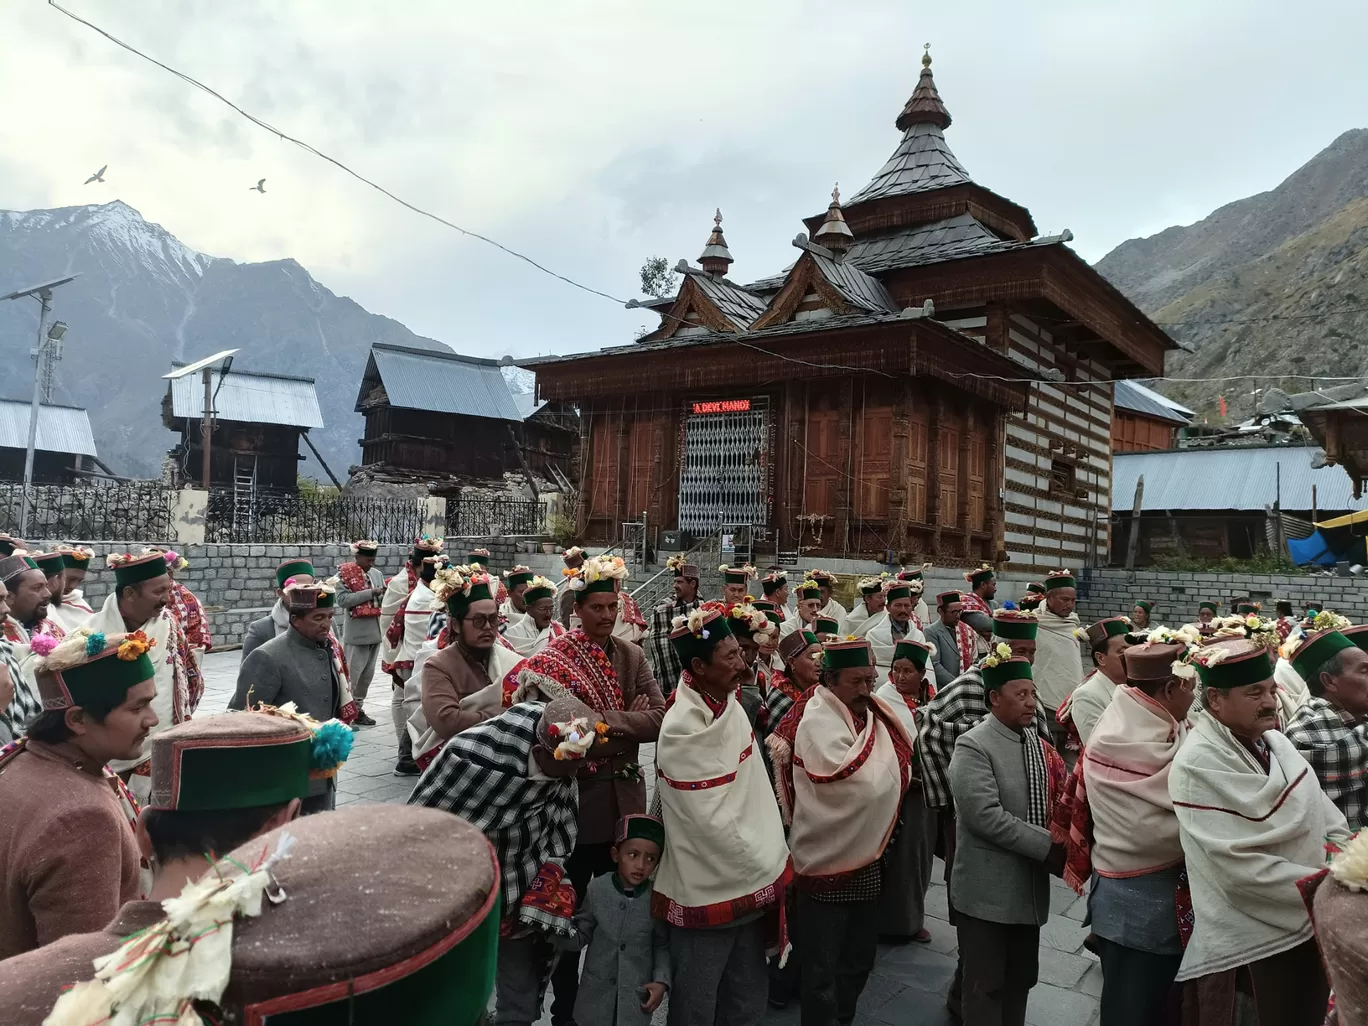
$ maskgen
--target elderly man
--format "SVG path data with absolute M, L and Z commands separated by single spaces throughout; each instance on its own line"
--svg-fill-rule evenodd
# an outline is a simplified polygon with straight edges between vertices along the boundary
M 1057 711 L 1058 722 L 1066 731 L 1071 724 L 1077 734 L 1080 746 L 1086 745 L 1100 716 L 1111 702 L 1116 688 L 1125 683 L 1126 671 L 1122 656 L 1129 646 L 1130 623 L 1125 617 L 1111 617 L 1090 625 L 1086 631 L 1092 659 L 1095 669 L 1065 700 Z
M 1286 730 L 1287 738 L 1313 767 L 1325 793 L 1344 814 L 1352 831 L 1368 825 L 1368 654 L 1339 631 L 1325 631 L 1310 636 L 1293 652 L 1292 665 L 1305 681 L 1311 694 L 1293 716 Z
M 722 576 L 722 600 L 724 604 L 729 605 L 739 604 L 745 600 L 750 584 L 759 575 L 754 567 L 748 564 L 738 567 L 733 567 L 727 564 L 721 564 L 718 569 Z
M 860 600 L 846 617 L 839 633 L 845 636 L 865 637 L 886 615 L 886 597 L 884 591 L 887 580 L 887 574 L 861 578 L 857 585 L 860 596 Z
M 1185 644 L 1146 643 L 1126 648 L 1118 657 L 1125 674 L 1112 700 L 1095 723 L 1082 754 L 1087 800 L 1092 819 L 1091 880 L 1088 902 L 1090 923 L 1103 971 L 1101 1020 L 1111 1026 L 1148 1026 L 1163 1021 L 1163 1010 L 1183 955 L 1176 901 L 1183 867 L 1183 852 L 1169 788 L 1171 766 L 1190 729 L 1187 717 L 1194 698 L 1192 679 L 1175 673 L 1174 664 L 1186 655 Z M 1065 880 L 1080 887 L 1085 883 L 1066 874 Z
M 629 572 L 621 558 L 588 557 L 575 568 L 570 583 L 578 626 L 511 670 L 505 680 L 513 683 L 512 701 L 536 694 L 546 699 L 571 694 L 594 710 L 597 718 L 619 733 L 608 755 L 583 767 L 579 776 L 580 819 L 575 848 L 564 867 L 577 895 L 582 897 L 591 877 L 612 871 L 611 849 L 617 823 L 623 815 L 646 812 L 645 783 L 637 761 L 640 744 L 656 741 L 666 704 L 640 647 L 615 636 L 621 587 Z M 552 1021 L 557 1024 L 571 1023 L 578 985 L 576 960 L 567 958 L 558 965 L 553 978 Z
M 832 1026 L 854 1020 L 857 1003 L 875 959 L 885 871 L 884 852 L 898 822 L 902 799 L 909 783 L 913 744 L 892 706 L 873 695 L 879 675 L 869 643 L 857 640 L 828 643 L 823 655 L 822 682 L 797 703 L 767 740 L 792 852 L 796 886 L 795 947 L 801 962 L 802 1023 L 806 1026 Z
M 924 641 L 924 635 L 914 617 L 915 599 L 910 585 L 904 582 L 894 582 L 886 588 L 887 605 L 885 617 L 869 631 L 867 638 L 872 648 L 880 674 L 881 682 L 888 679 L 897 642 L 904 640 Z
M 1176 979 L 1187 984 L 1185 1000 L 1201 1024 L 1232 1022 L 1237 992 L 1252 994 L 1258 1026 L 1319 1026 L 1324 1016 L 1328 989 L 1298 881 L 1315 873 L 1324 860 L 1324 843 L 1345 841 L 1350 835 L 1342 812 L 1326 797 L 1308 764 L 1279 729 L 1273 667 L 1266 647 L 1238 638 L 1205 646 L 1192 657 L 1201 681 L 1204 712 L 1174 760 L 1168 784 L 1178 821 L 1191 893 L 1194 927 Z
M 735 693 L 744 669 L 741 653 L 721 610 L 700 610 L 681 620 L 672 637 L 686 671 L 661 728 L 656 749 L 658 790 L 665 827 L 665 845 L 654 887 L 653 913 L 670 924 L 670 947 L 674 986 L 670 996 L 669 1026 L 757 1026 L 764 1014 L 766 1001 L 766 947 L 777 950 L 778 923 L 791 870 L 780 814 L 762 760 L 754 758 L 755 736 Z
M 285 601 L 289 616 L 289 630 L 256 648 L 240 665 L 236 691 L 227 706 L 231 709 L 251 709 L 262 705 L 279 706 L 293 702 L 297 710 L 323 722 L 340 717 L 347 700 L 345 680 L 339 676 L 331 653 L 330 632 L 337 594 L 326 584 L 292 584 L 285 589 Z M 302 804 L 305 815 L 335 808 L 335 776 L 310 781 L 309 793 Z
M 1031 662 L 1021 658 L 1002 659 L 990 654 L 981 672 L 991 712 L 957 741 L 950 768 L 950 783 L 957 811 L 955 870 L 950 887 L 963 966 L 963 1013 L 965 1023 L 1023 1026 L 1029 992 L 1037 981 L 1040 928 L 1050 917 L 1050 871 L 1063 869 L 1064 846 L 1052 843 L 1049 822 L 1057 785 L 1063 782 L 1063 760 L 1034 729 L 1037 713 Z
M 446 810 L 464 818 L 484 833 L 499 860 L 504 930 L 498 946 L 496 1021 L 501 1026 L 530 1026 L 540 1018 L 554 954 L 548 935 L 571 930 L 567 916 L 571 899 L 564 891 L 562 865 L 571 855 L 576 836 L 576 774 L 585 764 L 585 753 L 567 746 L 570 730 L 593 731 L 597 713 L 568 695 L 549 702 L 522 702 L 454 737 L 441 749 L 409 798 L 409 804 Z M 611 745 L 587 751 L 592 759 Z M 579 959 L 566 959 L 577 973 Z M 492 598 L 487 600 L 497 617 L 497 605 Z
M 545 648 L 547 644 L 566 633 L 566 629 L 554 617 L 554 600 L 557 586 L 547 578 L 534 575 L 520 594 L 520 599 L 526 610 L 525 614 L 508 623 L 502 634 L 503 641 L 517 655 L 524 658 L 535 654 Z
M 758 665 L 761 645 L 769 638 L 777 635 L 778 629 L 763 612 L 748 604 L 731 606 L 727 611 L 729 625 L 741 650 L 745 668 L 740 685 L 740 700 L 750 722 L 755 726 L 759 722 L 768 683 L 766 675 Z
M 935 681 L 938 687 L 946 686 L 973 664 L 976 652 L 976 639 L 973 631 L 961 618 L 962 610 L 961 593 L 957 591 L 943 592 L 937 596 L 937 619 L 925 628 L 923 640 L 934 646 L 933 666 Z
M 789 585 L 787 575 L 782 569 L 772 568 L 762 580 L 761 585 L 764 599 L 773 603 L 785 622 L 794 616 L 794 611 L 789 608 Z
M 673 595 L 654 609 L 651 636 L 651 651 L 655 676 L 665 693 L 673 692 L 683 669 L 669 640 L 675 617 L 686 614 L 700 607 L 699 587 L 700 571 L 697 565 L 686 561 L 685 557 L 678 555 L 669 557 L 666 565 L 673 573 Z
M 286 632 L 289 627 L 289 613 L 285 603 L 285 584 L 292 580 L 302 584 L 313 583 L 315 571 L 312 561 L 298 557 L 285 560 L 278 564 L 275 574 L 277 599 L 268 614 L 250 623 L 242 638 L 242 658 L 246 659 L 255 649 L 265 642 Z
M 923 594 L 925 590 L 925 571 L 932 568 L 932 563 L 923 563 L 919 568 L 904 568 L 897 573 L 896 579 L 909 584 L 916 600 L 914 614 L 920 626 L 924 629 L 931 621 L 930 609 L 924 599 Z
M 815 581 L 819 587 L 819 592 L 822 604 L 819 610 L 820 614 L 841 623 L 850 612 L 834 598 L 834 590 L 838 580 L 835 575 L 827 571 L 819 569 L 812 569 L 807 575 L 807 579 Z
M 358 713 L 355 724 L 359 726 L 374 726 L 376 721 L 365 712 L 364 704 L 377 668 L 382 635 L 381 626 L 382 611 L 380 603 L 385 591 L 385 581 L 382 573 L 375 565 L 379 547 L 379 542 L 365 539 L 351 542 L 352 560 L 338 567 L 339 584 L 337 605 L 345 611 L 342 641 Z
M 1057 722 L 1057 710 L 1082 682 L 1081 656 L 1077 634 L 1081 623 L 1076 612 L 1076 580 L 1068 570 L 1058 570 L 1045 577 L 1045 596 L 1042 608 L 1038 610 L 1037 652 L 1033 661 L 1033 674 L 1040 702 L 1044 706 L 1056 750 L 1064 752 L 1068 731 Z
M 131 821 L 137 808 L 107 765 L 142 760 L 144 743 L 157 723 L 155 665 L 146 640 L 122 632 L 71 636 L 36 662 L 36 677 L 44 711 L 28 725 L 28 734 L 0 757 L 0 882 L 0 959 L 46 945 L 66 935 L 98 930 L 113 917 L 123 903 L 140 895 L 140 861 Z
M 499 611 L 505 623 L 511 624 L 521 619 L 528 611 L 525 595 L 535 575 L 531 569 L 523 565 L 517 565 L 503 572 L 504 584 L 507 596 L 500 605 Z
M 447 620 L 436 638 L 424 642 L 417 656 L 405 691 L 405 709 L 414 758 L 419 767 L 424 769 L 448 739 L 501 712 L 503 677 L 521 662 L 516 652 L 498 643 L 498 609 L 494 582 L 486 572 L 454 567 L 438 570 L 432 583 L 435 603 L 445 607 Z M 549 593 L 544 614 L 550 620 Z
M 981 670 L 975 665 L 938 691 L 932 699 L 918 710 L 916 747 L 924 794 L 928 808 L 938 817 L 940 846 L 945 865 L 945 881 L 952 884 L 954 876 L 956 835 L 955 813 L 950 784 L 949 769 L 957 740 L 987 716 L 989 709 Z M 1037 624 L 1034 618 L 1003 609 L 993 619 L 992 657 L 1002 659 L 1004 648 L 1007 656 L 1029 661 L 1035 657 Z M 947 1003 L 953 1013 L 960 1014 L 962 962 L 956 972 Z M 1044 740 L 1049 738 L 1048 726 L 1041 707 L 1036 702 L 1036 730 Z M 951 924 L 957 922 L 953 900 L 949 910 Z
M 797 602 L 794 616 L 786 620 L 781 629 L 781 635 L 787 635 L 799 630 L 815 631 L 816 621 L 822 608 L 821 590 L 819 583 L 808 578 L 797 588 Z
M 83 626 L 109 636 L 120 633 L 142 631 L 154 644 L 150 655 L 155 669 L 156 696 L 154 706 L 158 721 L 154 731 L 166 729 L 191 717 L 201 697 L 198 686 L 203 680 L 189 671 L 193 661 L 181 627 L 168 607 L 172 584 L 164 554 L 153 549 L 139 554 L 117 553 L 107 556 L 115 577 L 115 587 L 102 606 Z M 137 759 L 118 759 L 109 766 L 126 779 L 130 789 L 141 802 L 150 794 L 150 745 Z
M 1199 603 L 1196 622 L 1195 623 L 1200 629 L 1209 627 L 1212 621 L 1217 615 L 1219 611 L 1219 606 L 1216 602 L 1203 600 Z

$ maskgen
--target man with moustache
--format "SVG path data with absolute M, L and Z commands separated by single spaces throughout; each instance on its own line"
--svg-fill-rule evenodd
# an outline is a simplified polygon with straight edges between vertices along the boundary
M 796 611 L 793 617 L 785 621 L 781 628 L 781 635 L 786 636 L 800 630 L 816 632 L 816 622 L 823 603 L 820 584 L 816 580 L 808 579 L 802 582 L 797 591 L 797 600 Z
M 1204 646 L 1191 657 L 1202 686 L 1203 715 L 1174 759 L 1169 781 L 1190 886 L 1194 926 L 1176 980 L 1185 984 L 1184 1004 L 1200 1025 L 1233 1022 L 1238 992 L 1250 994 L 1258 1026 L 1319 1026 L 1325 1015 L 1328 986 L 1298 881 L 1316 873 L 1324 864 L 1324 844 L 1346 842 L 1350 835 L 1343 813 L 1326 796 L 1307 762 L 1278 728 L 1278 701 L 1269 650 L 1253 641 L 1237 639 Z
M 686 614 L 700 607 L 699 586 L 701 569 L 681 555 L 667 558 L 666 567 L 673 572 L 673 597 L 663 602 L 653 611 L 651 639 L 654 672 L 663 692 L 670 693 L 676 686 L 683 669 L 669 640 L 675 617 Z
M 4 638 L 14 646 L 23 646 L 23 655 L 27 653 L 32 634 L 37 633 L 48 615 L 50 604 L 50 592 L 43 573 L 29 554 L 19 553 L 0 559 L 0 583 L 4 583 L 9 595 L 9 613 L 4 622 Z
M 947 686 L 973 664 L 976 652 L 976 638 L 973 629 L 961 619 L 962 611 L 961 594 L 957 591 L 940 593 L 937 597 L 937 620 L 925 627 L 925 641 L 935 647 L 933 659 L 935 682 L 938 688 Z
M 860 578 L 857 586 L 861 599 L 847 616 L 841 628 L 841 634 L 845 636 L 865 637 L 886 615 L 886 597 L 884 591 L 887 575 Z
M 30 554 L 37 568 L 43 574 L 49 597 L 45 618 L 30 633 L 35 634 L 45 634 L 59 641 L 64 637 L 67 631 L 65 624 L 59 613 L 64 600 L 65 590 L 65 562 L 60 552 Z
M 1368 654 L 1355 643 L 1364 634 L 1354 634 L 1326 631 L 1308 636 L 1292 655 L 1292 666 L 1307 684 L 1309 696 L 1292 717 L 1286 731 L 1287 737 L 1314 768 L 1325 792 L 1346 816 L 1350 829 L 1356 831 L 1368 824 Z
M 142 760 L 145 743 L 157 722 L 154 655 L 145 638 L 122 632 L 72 636 L 37 660 L 35 669 L 44 712 L 29 724 L 27 735 L 0 757 L 0 879 L 0 959 L 18 955 L 67 935 L 101 929 L 125 902 L 139 896 L 141 864 L 131 820 L 137 811 L 117 778 L 105 766 Z
M 188 672 L 191 655 L 180 626 L 168 607 L 172 584 L 163 552 L 145 549 L 142 553 L 114 553 L 106 557 L 115 574 L 115 587 L 102 606 L 83 626 L 107 636 L 129 632 L 142 632 L 153 644 L 149 655 L 155 670 L 156 695 L 154 705 L 158 723 L 153 731 L 165 729 L 190 718 L 200 698 L 192 689 L 192 680 L 202 680 Z M 150 795 L 150 745 L 136 758 L 119 758 L 110 763 L 110 768 L 125 778 L 133 794 L 142 802 Z

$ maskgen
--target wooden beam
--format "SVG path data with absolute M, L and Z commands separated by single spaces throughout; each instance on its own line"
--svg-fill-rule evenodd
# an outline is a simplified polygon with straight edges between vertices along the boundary
M 927 462 L 927 518 L 934 526 L 932 534 L 932 555 L 937 558 L 943 554 L 941 544 L 942 519 L 941 502 L 941 486 L 940 435 L 943 422 L 944 404 L 944 397 L 938 392 L 932 405 L 928 429 Z
M 855 497 L 855 433 L 854 382 L 852 377 L 846 377 L 841 381 L 838 400 L 838 436 L 840 443 L 839 451 L 847 454 L 847 465 L 843 468 L 844 476 L 840 487 L 833 540 L 839 551 L 850 551 L 851 537 L 850 530 Z

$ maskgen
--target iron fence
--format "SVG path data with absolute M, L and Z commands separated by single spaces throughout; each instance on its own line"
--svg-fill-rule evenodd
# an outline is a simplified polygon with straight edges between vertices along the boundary
M 95 541 L 123 540 L 153 542 L 165 542 L 173 538 L 172 513 L 176 494 L 157 481 L 112 481 L 96 483 L 31 485 L 32 502 L 26 532 L 27 537 L 35 539 L 75 539 Z M 24 487 L 20 483 L 0 482 L 0 530 L 19 536 Z
M 259 492 L 249 499 L 226 490 L 211 490 L 206 511 L 206 541 L 218 543 L 248 542 L 259 543 L 337 543 L 365 538 L 388 544 L 408 544 L 420 533 L 423 520 L 423 504 L 411 499 L 381 499 L 335 495 L 311 495 Z
M 470 496 L 459 494 L 447 497 L 447 535 L 454 537 L 481 537 L 511 535 L 539 535 L 544 533 L 544 511 L 541 503 L 536 500 L 515 499 L 498 496 Z

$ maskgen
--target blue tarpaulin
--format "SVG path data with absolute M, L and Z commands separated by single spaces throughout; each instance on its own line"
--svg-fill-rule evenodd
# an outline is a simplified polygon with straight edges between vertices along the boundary
M 1337 560 L 1325 538 L 1318 531 L 1314 531 L 1311 535 L 1304 539 L 1296 539 L 1288 538 L 1286 543 L 1293 562 L 1299 566 L 1311 564 L 1325 566 L 1333 566 Z

